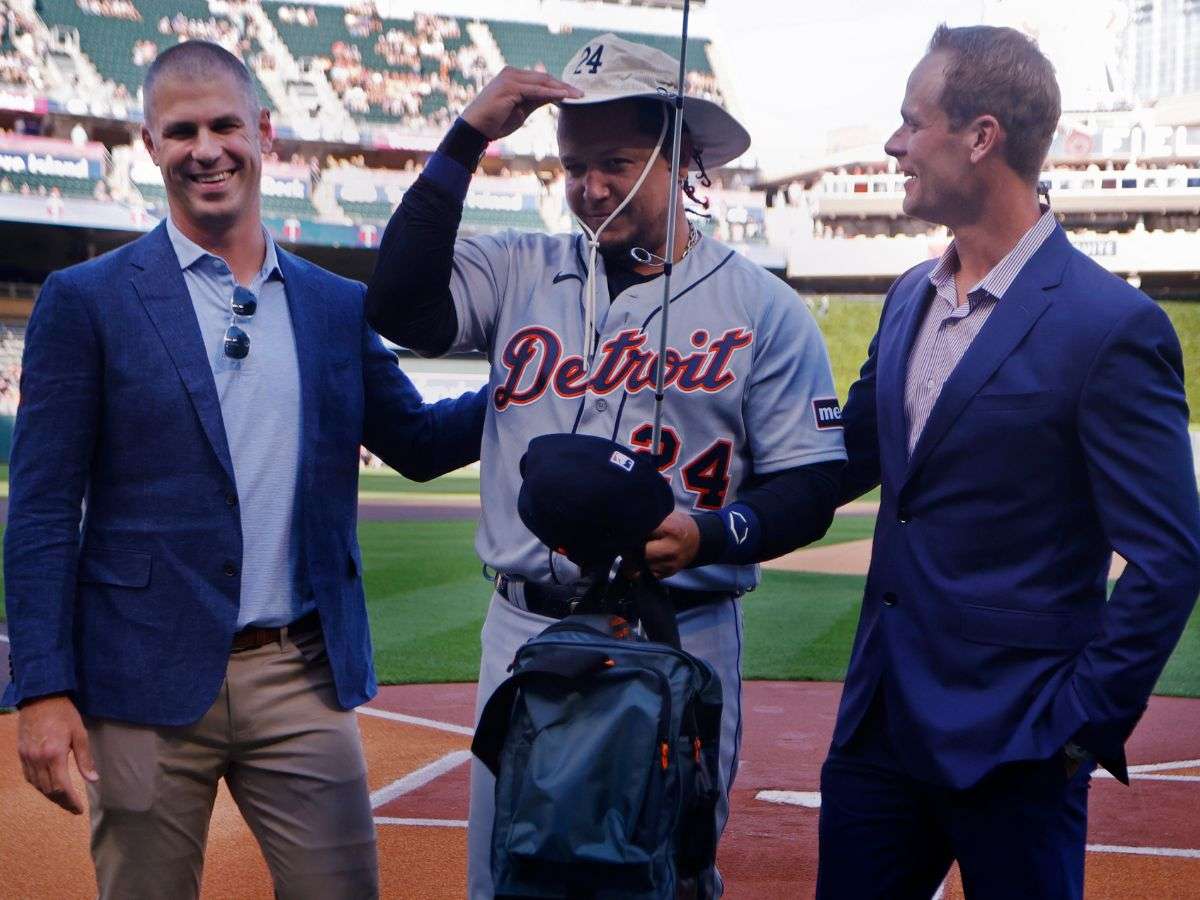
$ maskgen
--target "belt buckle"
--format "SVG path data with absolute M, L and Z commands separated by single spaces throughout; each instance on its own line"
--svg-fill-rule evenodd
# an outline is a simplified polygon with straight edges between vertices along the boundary
M 498 573 L 495 580 L 495 590 L 508 603 L 518 609 L 528 611 L 528 604 L 523 587 L 525 583 L 522 579 L 515 578 L 503 573 Z M 520 585 L 522 589 L 519 593 L 516 589 Z

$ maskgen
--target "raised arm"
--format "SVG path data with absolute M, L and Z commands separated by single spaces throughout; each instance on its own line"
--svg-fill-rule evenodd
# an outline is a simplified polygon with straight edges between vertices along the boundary
M 367 315 L 374 329 L 396 343 L 432 357 L 446 353 L 455 343 L 460 327 L 451 289 L 454 272 L 456 239 L 469 182 L 489 142 L 515 132 L 534 109 L 580 93 L 547 74 L 506 68 L 481 91 L 451 128 L 415 183 L 409 188 L 385 230 L 366 300 Z M 465 278 L 466 286 L 481 292 L 490 281 Z

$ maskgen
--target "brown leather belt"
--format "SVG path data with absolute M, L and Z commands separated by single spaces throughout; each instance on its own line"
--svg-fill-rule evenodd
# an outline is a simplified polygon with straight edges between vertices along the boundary
M 236 653 L 259 648 L 267 644 L 279 641 L 284 629 L 280 627 L 270 627 L 248 626 L 234 634 L 230 653 Z M 321 621 L 316 610 L 285 626 L 289 634 L 301 634 L 319 630 Z

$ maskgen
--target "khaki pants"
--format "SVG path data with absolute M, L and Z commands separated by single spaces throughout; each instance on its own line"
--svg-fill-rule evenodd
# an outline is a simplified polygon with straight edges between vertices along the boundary
M 195 898 L 199 894 L 206 838 L 219 779 L 223 778 L 261 847 L 273 878 L 276 896 L 288 900 L 378 897 L 377 844 L 356 714 L 338 708 L 322 638 L 319 630 L 230 655 L 227 676 L 214 704 L 200 721 L 185 727 L 140 726 L 108 720 L 86 721 L 100 781 L 88 787 L 92 832 L 91 843 L 101 900 L 138 900 L 142 898 Z

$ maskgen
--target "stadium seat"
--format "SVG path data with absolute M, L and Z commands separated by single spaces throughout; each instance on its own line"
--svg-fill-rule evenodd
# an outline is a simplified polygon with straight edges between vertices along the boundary
M 487 19 L 485 23 L 492 33 L 507 64 L 521 68 L 534 68 L 540 65 L 557 77 L 580 46 L 604 32 L 588 29 L 575 29 L 566 32 L 554 33 L 544 25 Z M 712 71 L 707 52 L 707 40 L 688 39 L 688 70 L 711 76 Z M 622 32 L 619 36 L 655 47 L 677 58 L 679 50 L 679 40 L 668 36 Z

